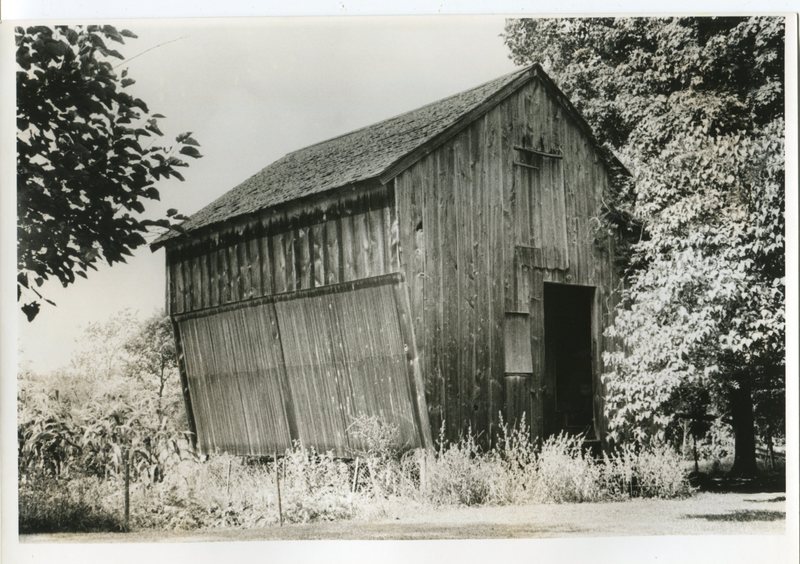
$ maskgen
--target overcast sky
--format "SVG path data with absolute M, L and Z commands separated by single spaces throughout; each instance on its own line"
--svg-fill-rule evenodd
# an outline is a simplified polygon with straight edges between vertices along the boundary
M 205 22 L 176 23 L 125 23 L 138 37 L 120 49 L 129 59 L 129 75 L 137 81 L 130 91 L 147 102 L 151 110 L 165 115 L 160 129 L 171 138 L 183 131 L 193 131 L 204 157 L 190 164 L 183 183 L 173 180 L 159 183 L 162 201 L 149 207 L 148 214 L 158 215 L 171 206 L 191 214 L 285 153 L 398 114 L 514 70 L 502 41 L 503 18 L 488 17 L 385 18 L 310 19 L 300 18 Z M 57 307 L 45 306 L 32 324 L 18 313 L 20 365 L 43 371 L 57 368 L 68 363 L 81 330 L 87 323 L 105 320 L 128 307 L 145 316 L 164 308 L 164 250 L 154 253 L 143 247 L 126 264 L 104 267 L 65 289 L 56 282 L 45 286 L 46 295 L 57 303 Z

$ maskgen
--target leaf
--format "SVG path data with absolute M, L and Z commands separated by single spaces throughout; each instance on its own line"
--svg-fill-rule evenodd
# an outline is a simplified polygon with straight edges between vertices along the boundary
M 22 312 L 26 315 L 28 322 L 31 322 L 38 314 L 40 310 L 40 304 L 37 302 L 29 302 L 21 307 Z
M 202 156 L 196 148 L 191 146 L 185 146 L 180 149 L 180 153 L 188 156 L 194 158 L 201 158 Z

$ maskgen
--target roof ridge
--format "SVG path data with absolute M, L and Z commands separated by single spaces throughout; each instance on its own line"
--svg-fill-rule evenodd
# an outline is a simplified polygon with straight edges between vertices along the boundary
M 442 139 L 468 120 L 476 119 L 474 114 L 489 103 L 494 104 L 524 83 L 538 75 L 541 68 L 538 64 L 531 64 L 472 87 L 368 125 L 287 153 L 248 177 L 193 214 L 181 224 L 185 233 L 213 225 L 230 218 L 255 213 L 280 203 L 372 178 L 381 178 L 418 153 L 421 147 Z M 150 245 L 154 250 L 180 233 L 170 229 Z
M 370 123 L 366 125 L 330 138 L 325 139 L 299 148 L 285 154 L 284 157 L 288 157 L 298 152 L 307 150 L 320 145 L 343 138 L 374 127 L 381 124 L 418 112 L 435 105 L 443 103 L 463 95 L 480 89 L 495 82 L 499 82 L 513 75 L 522 74 L 536 65 L 528 65 L 487 81 L 475 86 L 455 93 L 428 103 L 386 118 Z

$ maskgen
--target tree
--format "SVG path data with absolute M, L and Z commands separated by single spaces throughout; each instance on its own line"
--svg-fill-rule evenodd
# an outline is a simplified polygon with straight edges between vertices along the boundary
M 784 278 L 783 18 L 766 17 L 738 18 L 641 18 L 550 20 L 509 20 L 504 38 L 515 63 L 542 62 L 591 124 L 600 140 L 614 149 L 631 170 L 633 183 L 621 185 L 615 206 L 627 212 L 643 226 L 642 238 L 630 246 L 623 299 L 609 334 L 623 343 L 620 351 L 606 354 L 607 407 L 613 432 L 618 438 L 657 432 L 670 422 L 669 399 L 681 385 L 701 385 L 713 390 L 719 409 L 731 415 L 736 444 L 734 471 L 747 475 L 755 472 L 754 390 L 783 390 L 784 352 Z M 770 407 L 777 402 L 756 402 Z
M 128 355 L 126 370 L 131 376 L 139 379 L 144 384 L 155 391 L 155 403 L 154 410 L 158 429 L 169 429 L 174 432 L 178 430 L 177 423 L 180 419 L 182 407 L 178 374 L 178 362 L 172 326 L 168 316 L 157 314 L 141 322 L 136 332 L 125 342 L 125 349 Z
M 79 346 L 68 368 L 46 375 L 21 373 L 18 409 L 18 435 L 21 475 L 39 468 L 56 477 L 72 469 L 76 472 L 105 477 L 121 473 L 129 452 L 134 477 L 146 476 L 150 481 L 160 481 L 186 445 L 187 433 L 173 337 L 167 316 L 157 314 L 143 320 L 125 309 L 105 321 L 88 325 L 79 339 Z
M 18 252 L 18 299 L 30 322 L 39 312 L 41 300 L 46 300 L 39 289 L 51 276 L 67 287 L 103 259 L 110 265 L 122 261 L 145 242 L 144 235 L 152 228 L 174 227 L 172 220 L 184 219 L 173 209 L 162 219 L 143 218 L 144 201 L 160 199 L 156 181 L 173 177 L 184 180 L 178 169 L 189 165 L 180 157 L 199 158 L 198 144 L 188 132 L 178 136 L 170 147 L 157 142 L 163 135 L 159 127 L 160 113 L 151 113 L 145 102 L 127 92 L 134 82 L 126 68 L 116 72 L 124 57 L 106 44 L 136 37 L 132 32 L 108 26 L 16 28 Z

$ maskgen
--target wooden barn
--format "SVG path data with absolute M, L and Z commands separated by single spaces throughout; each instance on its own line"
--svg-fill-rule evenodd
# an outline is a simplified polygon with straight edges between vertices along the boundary
M 586 122 L 537 64 L 410 112 L 294 152 L 274 162 L 189 218 L 182 233 L 168 232 L 152 245 L 166 248 L 167 302 L 180 352 L 182 381 L 190 425 L 202 452 L 219 450 L 239 454 L 270 454 L 288 447 L 295 440 L 343 455 L 358 447 L 352 424 L 360 416 L 378 416 L 397 425 L 409 446 L 429 446 L 442 425 L 451 439 L 469 428 L 490 442 L 501 419 L 518 422 L 524 413 L 535 437 L 562 431 L 583 432 L 596 441 L 604 437 L 603 390 L 599 377 L 616 284 L 613 240 L 598 235 L 598 217 L 620 163 L 598 146 Z

